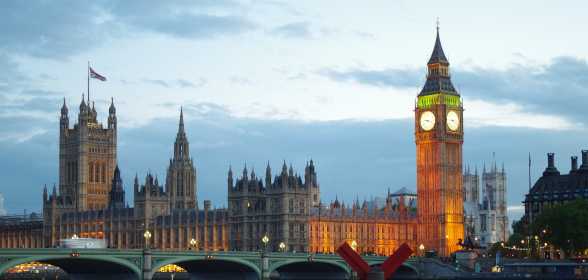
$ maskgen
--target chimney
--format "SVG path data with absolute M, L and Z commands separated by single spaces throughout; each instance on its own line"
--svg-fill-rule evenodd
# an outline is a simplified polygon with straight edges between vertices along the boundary
M 544 176 L 554 175 L 558 175 L 560 174 L 556 167 L 555 166 L 554 153 L 549 153 L 547 154 L 548 160 L 548 165 L 544 172 L 543 173 Z
M 588 150 L 583 150 L 581 151 L 582 155 L 582 165 L 580 166 L 580 170 L 588 170 Z
M 578 170 L 578 160 L 577 156 L 572 156 L 571 159 L 571 169 L 570 173 L 572 173 Z

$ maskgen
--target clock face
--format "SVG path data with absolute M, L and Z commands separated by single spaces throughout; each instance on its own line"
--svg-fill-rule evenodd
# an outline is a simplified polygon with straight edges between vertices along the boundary
M 422 129 L 426 131 L 428 131 L 432 129 L 434 127 L 435 123 L 435 115 L 430 111 L 426 111 L 422 113 L 420 117 L 420 124 Z
M 447 124 L 448 128 L 452 131 L 457 131 L 459 128 L 460 124 L 460 120 L 458 114 L 454 111 L 449 111 L 447 115 Z

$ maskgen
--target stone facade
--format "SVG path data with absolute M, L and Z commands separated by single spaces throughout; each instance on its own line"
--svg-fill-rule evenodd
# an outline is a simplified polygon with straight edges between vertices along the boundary
M 418 97 L 415 112 L 415 130 L 418 204 L 415 195 L 404 191 L 387 195 L 385 203 L 355 201 L 349 208 L 337 200 L 325 206 L 321 202 L 315 162 L 311 159 L 306 165 L 303 176 L 284 163 L 279 174 L 273 176 L 269 163 L 262 178 L 244 168 L 241 176 L 235 179 L 229 166 L 227 182 L 228 209 L 212 209 L 210 201 L 204 201 L 204 209 L 199 209 L 196 198 L 196 171 L 190 152 L 181 111 L 179 126 L 164 186 L 152 174 L 147 174 L 141 185 L 136 175 L 133 187 L 134 207 L 125 206 L 125 193 L 117 162 L 117 125 L 116 110 L 112 101 L 109 110 L 108 125 L 105 129 L 97 120 L 96 111 L 82 100 L 77 123 L 70 129 L 67 105 L 63 105 L 60 118 L 59 191 L 55 185 L 50 193 L 45 186 L 43 193 L 43 219 L 41 223 L 5 226 L 0 223 L 1 243 L 3 247 L 57 247 L 60 240 L 74 236 L 105 239 L 110 248 L 140 248 L 148 246 L 164 250 L 234 250 L 253 251 L 263 249 L 274 251 L 309 251 L 331 253 L 343 242 L 348 242 L 361 253 L 391 254 L 400 244 L 407 242 L 414 250 L 422 244 L 428 250 L 435 250 L 445 257 L 458 249 L 458 240 L 463 238 L 462 158 L 463 126 L 459 123 L 464 114 L 460 97 L 452 86 L 449 74 L 449 63 L 444 56 L 438 33 L 434 50 L 428 65 L 427 81 Z M 438 122 L 425 130 L 420 119 L 424 114 L 433 114 Z M 152 233 L 150 239 L 143 238 L 143 233 L 148 230 Z M 260 241 L 265 234 L 270 238 L 266 245 Z M 25 241 L 39 237 L 43 242 Z
M 248 174 L 247 166 L 243 170 L 243 174 L 234 182 L 232 169 L 230 168 L 228 174 L 228 206 L 230 230 L 230 245 L 232 250 L 241 250 L 248 251 L 257 250 L 263 246 L 260 241 L 263 235 L 267 235 L 272 237 L 267 245 L 269 250 L 277 250 L 280 242 L 284 242 L 287 250 L 306 251 L 308 244 L 308 226 L 311 208 L 320 203 L 320 188 L 317 182 L 317 177 L 313 160 L 305 167 L 304 182 L 300 175 L 294 173 L 293 167 L 288 168 L 285 162 L 282 167 L 281 173 L 272 179 L 271 169 L 268 162 L 265 174 L 265 179 L 258 178 L 253 170 Z
M 115 108 L 112 102 L 109 109 L 108 125 L 105 129 L 102 124 L 97 121 L 97 114 L 94 104 L 90 105 L 90 100 L 87 105 L 82 95 L 82 101 L 79 107 L 78 122 L 70 129 L 68 111 L 65 100 L 61 109 L 59 143 L 59 178 L 60 208 L 78 211 L 94 210 L 106 208 L 111 185 L 110 180 L 113 176 L 116 164 L 117 142 L 117 121 Z
M 507 212 L 507 203 L 506 196 L 507 178 L 504 166 L 499 170 L 494 162 L 488 171 L 484 165 L 481 182 L 483 187 L 480 203 L 479 190 L 480 178 L 477 170 L 472 174 L 468 167 L 464 174 L 464 230 L 467 236 L 478 243 L 482 246 L 488 246 L 500 241 L 507 241 L 510 235 L 510 227 Z
M 501 170 L 497 169 L 495 162 L 488 172 L 484 167 L 482 178 L 483 191 L 482 196 L 482 204 L 480 210 L 480 244 L 483 246 L 488 246 L 497 242 L 507 241 L 510 235 L 509 224 L 507 213 L 506 188 L 506 174 L 503 166 Z
M 427 64 L 428 70 L 426 82 L 418 96 L 415 108 L 415 129 L 417 184 L 418 206 L 419 239 L 427 250 L 434 250 L 443 256 L 447 256 L 459 249 L 458 241 L 464 238 L 462 173 L 463 111 L 461 97 L 452 84 L 449 69 L 449 63 L 442 48 L 438 29 L 436 42 L 431 56 Z
M 373 201 L 360 203 L 357 199 L 350 207 L 336 200 L 325 207 L 321 206 L 312 209 L 309 225 L 310 232 L 309 243 L 309 251 L 319 253 L 334 253 L 340 244 L 346 242 L 352 245 L 357 252 L 384 255 L 391 255 L 402 243 L 407 243 L 411 248 L 416 249 L 418 245 L 416 210 L 416 195 L 403 192 L 387 195 L 385 205 L 381 207 Z
M 524 220 L 528 223 L 532 223 L 537 216 L 546 208 L 555 205 L 565 203 L 569 201 L 582 198 L 588 200 L 588 150 L 581 150 L 582 163 L 578 168 L 578 160 L 577 156 L 572 156 L 570 170 L 568 174 L 561 174 L 555 165 L 555 155 L 552 153 L 547 154 L 547 166 L 541 177 L 535 183 L 528 194 L 526 195 L 524 200 L 525 210 Z
M 138 176 L 135 177 L 133 192 L 134 207 L 130 208 L 125 203 L 125 194 L 119 168 L 116 163 L 116 110 L 112 101 L 109 110 L 108 127 L 104 128 L 98 121 L 95 108 L 87 105 L 82 98 L 78 120 L 73 129 L 69 128 L 68 109 L 64 102 L 61 110 L 60 125 L 60 189 L 54 186 L 50 194 L 45 185 L 43 192 L 43 218 L 37 221 L 0 222 L 2 247 L 59 247 L 59 240 L 74 237 L 106 239 L 109 248 L 141 248 L 147 245 L 162 249 L 191 249 L 224 250 L 228 249 L 227 219 L 226 209 L 211 209 L 210 202 L 205 201 L 205 209 L 199 210 L 196 203 L 196 172 L 189 151 L 189 145 L 185 132 L 183 120 L 183 112 L 180 113 L 180 123 L 174 147 L 174 155 L 170 162 L 165 189 L 153 175 L 147 173 L 143 185 L 139 184 Z M 146 245 L 143 234 L 148 229 L 152 234 L 152 238 Z M 189 243 L 193 238 L 197 244 Z
M 479 184 L 480 182 L 477 167 L 473 174 L 468 166 L 465 171 L 463 176 L 464 204 L 464 232 L 465 236 L 474 239 L 479 238 L 480 228 L 480 205 Z

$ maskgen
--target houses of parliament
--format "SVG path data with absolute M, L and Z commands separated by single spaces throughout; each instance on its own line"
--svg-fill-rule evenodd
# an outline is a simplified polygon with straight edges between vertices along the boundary
M 346 204 L 337 199 L 329 203 L 322 203 L 316 163 L 310 159 L 301 174 L 285 163 L 276 172 L 268 165 L 260 176 L 244 167 L 241 173 L 229 167 L 226 180 L 228 208 L 215 209 L 207 199 L 199 206 L 197 198 L 197 170 L 192 155 L 181 109 L 177 132 L 166 175 L 161 181 L 149 173 L 134 177 L 132 207 L 127 204 L 121 173 L 125 172 L 123 167 L 117 165 L 117 120 L 115 104 L 111 101 L 106 126 L 99 121 L 94 104 L 82 97 L 75 125 L 71 125 L 65 99 L 61 111 L 59 125 L 59 184 L 51 189 L 45 187 L 42 194 L 43 212 L 40 218 L 0 223 L 0 248 L 60 247 L 60 241 L 73 236 L 104 239 L 108 248 L 142 248 L 146 246 L 162 250 L 254 251 L 262 248 L 261 238 L 265 235 L 269 236 L 268 250 L 332 253 L 344 242 L 351 244 L 358 252 L 390 255 L 404 242 L 415 250 L 422 246 L 446 256 L 459 249 L 458 242 L 464 235 L 462 179 L 463 110 L 460 96 L 453 86 L 450 78 L 449 63 L 443 51 L 438 31 L 428 66 L 426 83 L 416 98 L 414 131 L 416 148 L 417 195 L 404 192 L 388 193 L 382 202 L 357 200 Z M 147 239 L 142 236 L 147 230 L 153 235 Z

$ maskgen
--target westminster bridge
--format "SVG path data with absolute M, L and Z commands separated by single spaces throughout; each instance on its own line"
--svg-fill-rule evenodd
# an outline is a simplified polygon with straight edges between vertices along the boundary
M 54 249 L 0 249 L 0 276 L 9 269 L 18 265 L 31 262 L 39 262 L 49 264 L 60 268 L 67 273 L 70 280 L 103 279 L 131 280 L 151 280 L 162 267 L 173 264 L 185 269 L 190 279 L 244 279 L 248 280 L 267 279 L 349 279 L 353 278 L 353 274 L 349 266 L 338 255 L 299 253 L 224 252 L 184 251 L 137 250 L 97 249 L 73 249 L 58 248 Z M 452 268 L 433 259 L 409 258 L 397 272 L 404 278 L 420 278 L 430 276 L 437 276 L 451 272 Z M 363 256 L 367 263 L 372 266 L 377 266 L 386 259 L 381 256 Z

